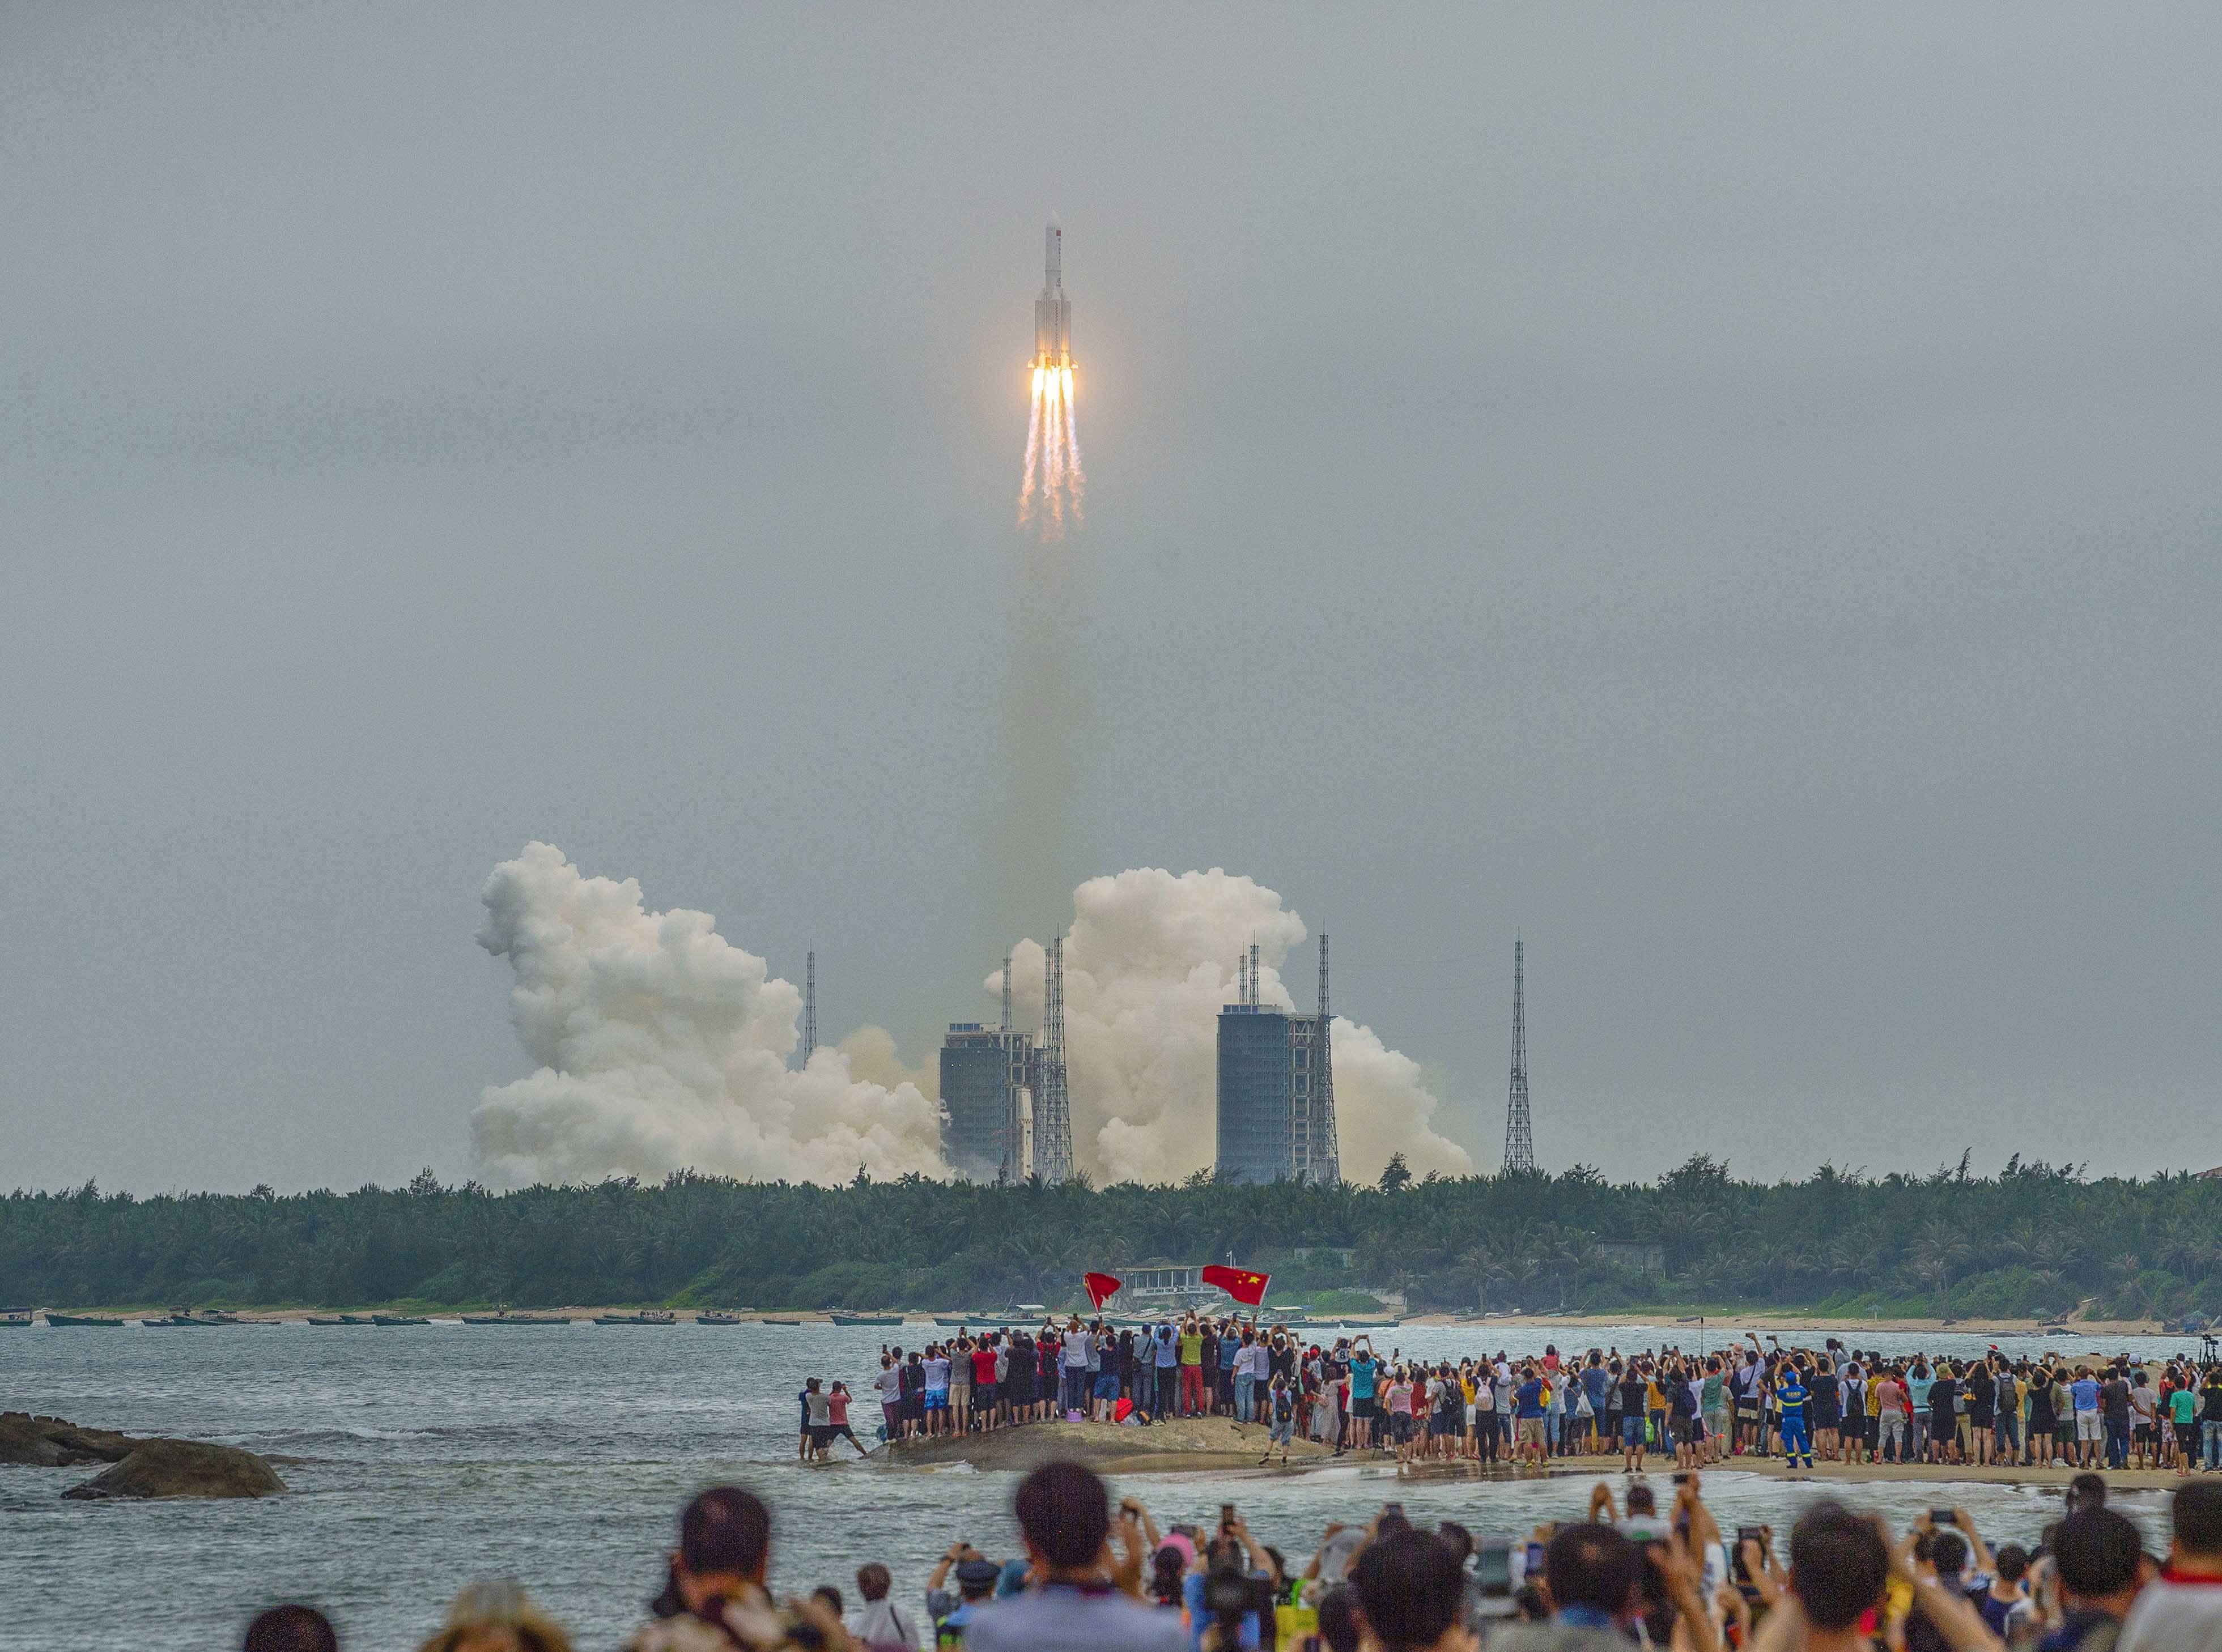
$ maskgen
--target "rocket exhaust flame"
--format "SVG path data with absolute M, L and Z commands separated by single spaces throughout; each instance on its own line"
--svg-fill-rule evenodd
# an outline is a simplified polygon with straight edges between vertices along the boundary
M 1084 485 L 1073 419 L 1073 371 L 1070 346 L 1070 305 L 1061 287 L 1061 230 L 1053 220 L 1045 230 L 1045 286 L 1035 304 L 1036 337 L 1031 372 L 1032 404 L 1018 514 L 1021 527 L 1038 523 L 1045 542 L 1062 538 L 1067 512 L 1076 525 L 1081 520 Z

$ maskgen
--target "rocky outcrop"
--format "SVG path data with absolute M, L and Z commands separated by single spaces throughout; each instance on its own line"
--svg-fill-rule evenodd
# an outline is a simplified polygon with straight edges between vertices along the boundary
M 204 1499 L 255 1498 L 283 1492 L 287 1489 L 267 1461 L 250 1452 L 228 1446 L 159 1438 L 145 1441 L 104 1473 L 62 1493 L 66 1499 L 85 1500 L 198 1498 Z
M 107 1463 L 112 1467 L 61 1494 L 77 1499 L 261 1497 L 287 1490 L 267 1459 L 236 1448 L 166 1438 L 140 1438 L 110 1430 L 82 1428 L 61 1419 L 19 1412 L 0 1412 L 0 1464 L 50 1467 Z
M 141 1442 L 134 1437 L 110 1430 L 80 1428 L 62 1419 L 14 1411 L 0 1412 L 0 1465 L 61 1467 L 120 1461 Z

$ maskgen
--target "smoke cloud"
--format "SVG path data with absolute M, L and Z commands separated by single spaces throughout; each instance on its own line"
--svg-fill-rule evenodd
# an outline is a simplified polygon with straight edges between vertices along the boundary
M 471 1119 L 480 1174 L 496 1186 L 598 1180 L 611 1173 L 656 1178 L 683 1167 L 745 1179 L 844 1181 L 861 1166 L 879 1180 L 916 1172 L 945 1177 L 931 1073 L 913 1073 L 882 1029 L 862 1028 L 792 1071 L 801 1007 L 799 990 L 719 935 L 706 912 L 647 910 L 638 882 L 586 876 L 555 847 L 535 842 L 488 877 L 480 944 L 514 969 L 510 1016 L 535 1073 L 485 1092 Z M 1067 1030 L 1076 1160 L 1102 1181 L 1169 1182 L 1208 1167 L 1215 1153 L 1217 1013 L 1234 995 L 1235 961 L 1259 944 L 1262 1002 L 1297 1010 L 1281 972 L 1308 932 L 1275 892 L 1215 867 L 1208 872 L 1129 871 L 1080 885 L 1066 947 Z M 1419 1066 L 1365 1027 L 1339 1017 L 1333 1027 L 1338 1124 L 1344 1175 L 1370 1180 L 1400 1150 L 1415 1173 L 1471 1172 L 1466 1153 L 1431 1129 L 1438 1101 L 1422 1084 Z M 1038 1026 L 1043 1003 L 1043 946 L 1029 939 L 1014 949 L 1014 998 Z
M 1155 868 L 1089 879 L 1074 894 L 1074 922 L 1065 944 L 1066 1020 L 1076 1157 L 1080 1166 L 1106 1181 L 1164 1182 L 1181 1179 L 1211 1164 L 1215 1150 L 1216 1026 L 1221 1006 L 1233 1000 L 1236 963 L 1253 942 L 1260 947 L 1260 1002 L 1297 1010 L 1282 972 L 1307 928 L 1271 889 L 1215 868 L 1178 874 Z M 1371 1029 L 1338 1017 L 1332 1029 L 1340 1165 L 1347 1180 L 1373 1180 L 1397 1151 L 1415 1173 L 1471 1173 L 1470 1155 L 1431 1129 L 1439 1102 L 1422 1084 L 1418 1063 L 1386 1046 Z M 1043 995 L 1043 946 L 1029 939 L 1013 951 L 1014 997 L 1039 1026 Z M 985 982 L 990 994 L 1001 994 L 1000 971 Z
M 938 1152 L 938 1107 L 913 1083 L 882 1084 L 857 1074 L 844 1050 L 820 1048 L 800 1073 L 786 1066 L 798 1042 L 801 995 L 794 985 L 769 975 L 764 961 L 728 943 L 702 911 L 647 911 L 637 881 L 585 877 L 556 847 L 537 842 L 494 869 L 482 892 L 488 916 L 478 942 L 515 970 L 510 1016 L 536 1073 L 486 1092 L 471 1121 L 480 1173 L 497 1186 L 596 1180 L 612 1173 L 657 1177 L 681 1167 L 756 1180 L 847 1180 L 861 1165 L 876 1178 L 946 1173 Z M 891 1064 L 892 1047 L 865 1037 L 860 1053 Z

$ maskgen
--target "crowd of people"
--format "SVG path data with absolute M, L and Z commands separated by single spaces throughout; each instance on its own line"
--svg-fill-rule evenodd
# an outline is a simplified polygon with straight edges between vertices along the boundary
M 1932 1511 L 1902 1532 L 1832 1501 L 1807 1507 L 1779 1554 L 1771 1529 L 1741 1529 L 1729 1541 L 1704 1504 L 1699 1473 L 1679 1474 L 1665 1511 L 1639 1480 L 1617 1507 L 1610 1482 L 1594 1488 L 1586 1516 L 1516 1537 L 1484 1538 L 1449 1520 L 1425 1529 L 1390 1503 L 1363 1525 L 1328 1525 L 1300 1569 L 1224 1504 L 1215 1525 L 1158 1527 L 1148 1509 L 1076 1463 L 1052 1462 L 1026 1476 L 1015 1492 L 1020 1552 L 999 1560 L 960 1542 L 944 1553 L 907 1610 L 886 1565 L 869 1561 L 853 1574 L 860 1604 L 851 1611 L 838 1583 L 777 1599 L 773 1594 L 774 1517 L 756 1495 L 730 1485 L 705 1491 L 686 1505 L 660 1591 L 625 1647 L 637 1652 L 1612 1652 L 1635 1644 L 1687 1652 L 2222 1652 L 2222 1481 L 2193 1479 L 2175 1492 L 2168 1554 L 2149 1555 L 2137 1525 L 2108 1505 L 2102 1478 L 2080 1475 L 2059 1517 L 2032 1543 L 1988 1544 L 1962 1511 Z M 421 1652 L 571 1652 L 565 1630 L 512 1583 L 468 1588 Z M 339 1640 L 314 1608 L 291 1605 L 262 1614 L 248 1630 L 245 1652 L 337 1652 Z
M 1688 1469 L 1741 1455 L 1785 1456 L 1794 1464 L 1903 1462 L 2222 1472 L 2222 1364 L 2113 1357 L 1885 1355 L 1828 1339 L 1821 1349 L 1763 1344 L 1755 1333 L 1725 1350 L 1589 1349 L 1584 1355 L 1420 1360 L 1378 1351 L 1369 1333 L 1310 1342 L 1289 1326 L 1191 1314 L 1139 1329 L 1054 1317 L 1033 1329 L 967 1331 L 915 1350 L 883 1346 L 876 1379 L 888 1441 L 932 1438 L 1064 1417 L 1140 1424 L 1215 1414 L 1268 1426 L 1267 1455 L 1298 1437 L 1344 1451 L 1390 1453 L 1401 1461 L 1541 1464 L 1555 1456 L 1619 1455 L 1627 1472 L 1641 1472 L 1654 1452 Z M 823 1456 L 845 1430 L 818 1415 L 805 1394 L 800 1451 Z

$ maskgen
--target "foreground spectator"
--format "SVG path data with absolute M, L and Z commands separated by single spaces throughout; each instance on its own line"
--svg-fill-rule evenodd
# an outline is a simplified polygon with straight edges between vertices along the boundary
M 1709 1652 L 1717 1644 L 1710 1617 L 1697 1596 L 1692 1569 L 1677 1543 L 1636 1543 L 1611 1525 L 1594 1521 L 1565 1526 L 1553 1536 L 1545 1551 L 1543 1573 L 1554 1614 L 1546 1623 L 1510 1624 L 1490 1637 L 1490 1652 L 1620 1652 L 1630 1644 L 1645 1611 L 1644 1583 L 1648 1561 L 1656 1566 L 1673 1619 L 1673 1643 L 1692 1652 Z
M 819 1600 L 790 1600 L 783 1610 L 775 1605 L 765 1586 L 770 1554 L 771 1521 L 762 1501 L 739 1487 L 719 1486 L 699 1494 L 681 1514 L 680 1548 L 670 1556 L 668 1586 L 653 1607 L 656 1616 L 626 1643 L 629 1652 L 729 1652 L 736 1647 L 763 1652 L 795 1646 L 816 1652 L 856 1652 L 839 1618 Z M 475 1647 L 440 1646 L 436 1652 L 480 1652 Z M 543 1652 L 527 1645 L 519 1652 Z
M 572 1652 L 567 1633 L 515 1582 L 500 1580 L 472 1584 L 452 1603 L 443 1629 L 423 1643 L 418 1652 Z
M 856 1636 L 867 1652 L 920 1652 L 916 1629 L 891 1601 L 892 1576 L 887 1567 L 875 1561 L 859 1568 L 855 1577 L 863 1604 Z
M 337 1652 L 338 1642 L 332 1625 L 320 1611 L 303 1605 L 286 1605 L 261 1612 L 248 1626 L 243 1643 L 243 1652 Z
M 2177 1489 L 2173 1500 L 2173 1538 L 2168 1565 L 2160 1578 L 2144 1589 L 2127 1614 L 2117 1652 L 2222 1652 L 2222 1483 L 2200 1480 Z
M 1459 1621 L 1465 1582 L 1462 1562 L 1452 1547 L 1434 1536 L 1408 1528 L 1379 1537 L 1365 1549 L 1353 1570 L 1351 1586 L 1364 1644 L 1387 1652 L 1473 1652 L 1477 1637 Z
M 1026 1475 L 1015 1494 L 1016 1513 L 1034 1582 L 1029 1590 L 981 1611 L 964 1636 L 967 1652 L 1184 1652 L 1188 1635 L 1177 1615 L 1145 1605 L 1139 1592 L 1146 1542 L 1131 1515 L 1120 1521 L 1120 1553 L 1113 1552 L 1109 1495 L 1102 1480 L 1083 1466 L 1052 1461 Z
M 2114 1646 L 2121 1624 L 2137 1599 L 2143 1577 L 2144 1559 L 2138 1530 L 2125 1517 L 2104 1507 L 2078 1511 L 2059 1524 L 2052 1534 L 2053 1561 L 2058 1592 L 2058 1621 L 2040 1643 L 2042 1652 L 2105 1652 Z

